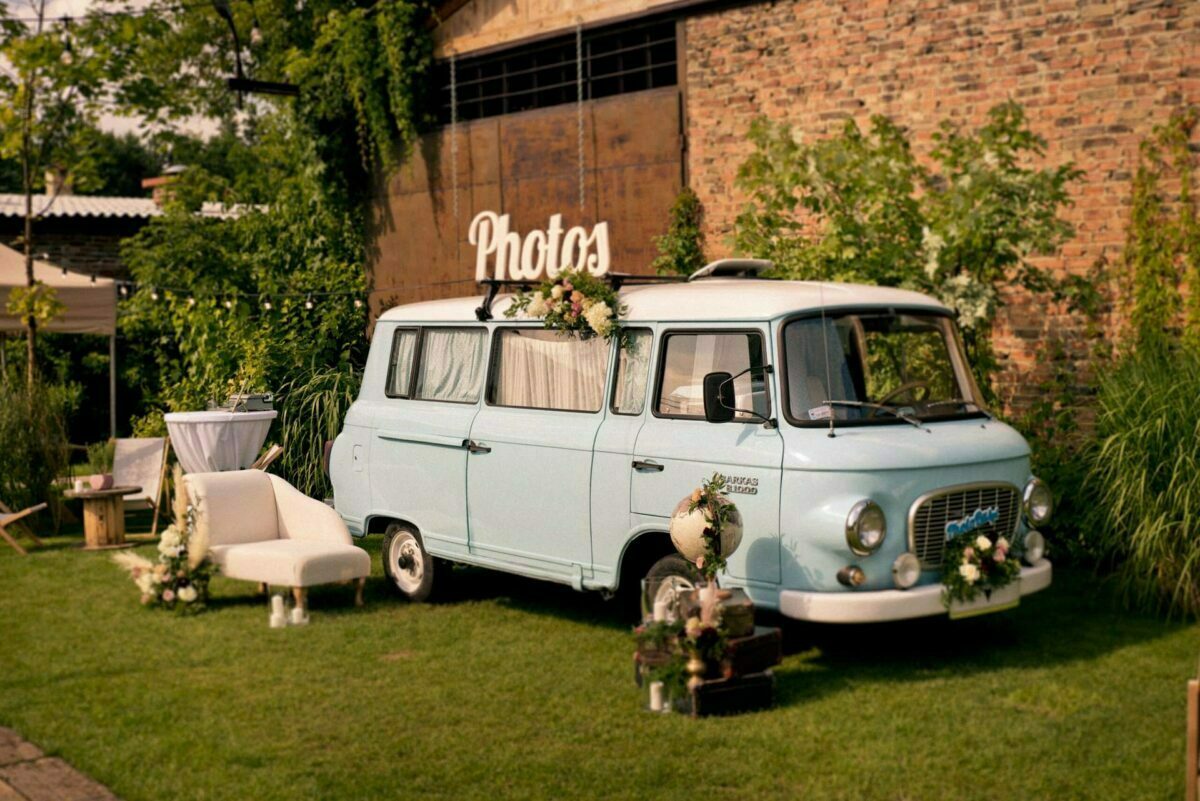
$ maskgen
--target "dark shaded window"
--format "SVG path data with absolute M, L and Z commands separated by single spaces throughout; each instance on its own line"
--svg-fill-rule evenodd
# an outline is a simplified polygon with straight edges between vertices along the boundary
M 573 33 L 525 46 L 477 57 L 460 59 L 456 65 L 457 119 L 464 121 L 575 102 L 577 98 L 577 65 L 575 37 Z M 590 99 L 677 85 L 675 21 L 665 20 L 584 32 L 582 41 L 583 87 L 584 99 Z M 451 70 L 449 61 L 439 61 L 435 67 L 439 123 L 451 123 Z

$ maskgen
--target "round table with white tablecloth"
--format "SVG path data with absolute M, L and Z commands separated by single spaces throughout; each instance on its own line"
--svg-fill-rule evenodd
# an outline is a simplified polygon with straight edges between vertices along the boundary
M 188 473 L 201 473 L 248 469 L 256 460 L 263 446 L 272 422 L 277 415 L 277 411 L 230 412 L 232 411 L 213 411 L 168 413 L 164 417 L 174 450 L 184 471 Z

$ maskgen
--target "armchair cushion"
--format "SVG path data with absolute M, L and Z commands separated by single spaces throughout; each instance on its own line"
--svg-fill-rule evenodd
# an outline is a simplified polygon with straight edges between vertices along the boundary
M 367 552 L 355 545 L 288 539 L 276 540 L 217 547 L 212 553 L 213 560 L 218 564 L 223 575 L 231 578 L 260 582 L 278 586 L 305 587 L 366 577 L 370 571 L 370 558 Z

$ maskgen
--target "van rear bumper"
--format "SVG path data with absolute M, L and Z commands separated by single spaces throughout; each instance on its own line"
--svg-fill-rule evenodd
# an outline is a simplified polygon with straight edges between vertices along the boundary
M 780 593 L 780 612 L 787 617 L 813 622 L 834 623 L 860 623 L 883 622 L 947 614 L 947 610 L 942 600 L 942 587 L 941 582 L 905 590 L 887 590 L 856 592 L 816 592 L 785 590 Z M 1051 584 L 1052 564 L 1043 558 L 1036 565 L 1023 567 L 1020 574 L 1020 595 L 1025 596 L 1044 589 Z

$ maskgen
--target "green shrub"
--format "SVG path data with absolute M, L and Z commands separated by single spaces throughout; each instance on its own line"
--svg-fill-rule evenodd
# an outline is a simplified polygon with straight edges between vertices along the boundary
M 1200 352 L 1188 349 L 1171 353 L 1146 349 L 1126 356 L 1100 381 L 1095 443 L 1086 453 L 1088 474 L 1085 489 L 1091 505 L 1087 526 L 1099 553 L 1114 567 L 1128 604 L 1138 608 L 1194 616 L 1200 614 L 1200 537 L 1195 536 L 1200 523 L 1200 403 Z
M 705 238 L 703 227 L 703 207 L 696 193 L 690 187 L 685 187 L 675 200 L 670 211 L 668 229 L 666 234 L 654 238 L 654 244 L 659 254 L 651 265 L 659 275 L 690 275 L 706 265 Z
M 361 373 L 347 362 L 334 367 L 311 369 L 285 384 L 278 394 L 278 401 L 281 407 L 280 422 L 282 444 L 285 449 L 278 463 L 278 472 L 301 491 L 313 497 L 325 498 L 332 491 L 323 466 L 324 443 L 335 438 L 340 431 L 347 411 L 357 395 L 361 381 Z
M 39 384 L 30 389 L 22 382 L 0 382 L 0 500 L 17 509 L 45 502 L 51 505 L 51 518 L 57 526 L 61 510 L 60 495 L 54 485 L 55 479 L 68 474 L 69 456 L 67 420 L 79 400 L 77 387 Z

